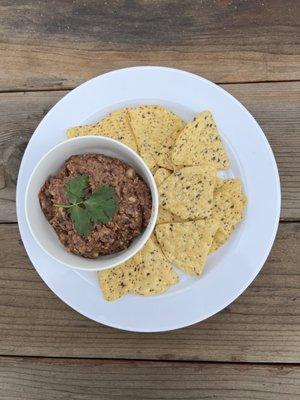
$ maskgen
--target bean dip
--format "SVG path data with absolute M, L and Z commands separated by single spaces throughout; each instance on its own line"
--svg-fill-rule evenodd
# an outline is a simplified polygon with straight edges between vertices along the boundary
M 40 191 L 39 198 L 41 207 L 45 216 L 56 232 L 60 241 L 68 251 L 84 257 L 93 258 L 118 252 L 128 248 L 134 238 L 140 234 L 147 225 L 151 216 L 152 202 L 150 189 L 140 176 L 127 164 L 117 159 L 98 154 L 72 155 L 66 162 L 58 174 L 47 179 Z M 68 212 L 65 208 L 53 206 L 57 204 L 64 204 L 68 203 L 65 187 L 68 181 L 82 174 L 89 175 L 89 183 L 87 191 L 90 195 L 98 188 L 104 185 L 114 186 L 115 190 L 117 203 L 117 212 L 107 224 L 100 223 L 94 224 L 92 232 L 86 236 L 80 235 L 75 229 Z

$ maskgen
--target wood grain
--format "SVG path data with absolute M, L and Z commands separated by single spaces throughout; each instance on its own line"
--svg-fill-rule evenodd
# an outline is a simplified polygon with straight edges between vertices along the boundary
M 281 216 L 283 220 L 300 220 L 300 137 L 299 133 L 300 117 L 299 113 L 300 105 L 300 82 L 285 82 L 279 83 L 242 84 L 221 85 L 239 99 L 249 110 L 261 125 L 275 153 L 281 178 L 282 190 L 282 212 Z M 67 93 L 63 91 L 50 91 L 52 92 L 0 93 L 0 222 L 16 222 L 15 205 L 15 187 L 20 161 L 26 145 L 33 131 L 41 119 L 58 99 Z
M 300 249 L 300 223 L 282 223 L 273 249 L 266 264 L 257 278 L 241 297 L 223 311 L 203 322 L 185 329 L 157 334 L 141 334 L 124 332 L 97 324 L 81 316 L 67 306 L 52 293 L 41 280 L 31 265 L 19 240 L 17 225 L 0 225 L 0 251 L 1 255 L 0 282 L 0 355 L 107 358 L 215 361 L 276 362 L 294 363 L 300 360 L 300 273 L 299 269 Z
M 254 81 L 294 80 L 300 78 L 299 24 L 300 14 L 297 2 L 293 0 L 254 1 L 220 0 L 183 1 L 165 0 L 137 0 L 133 1 L 115 0 L 104 2 L 93 0 L 87 2 L 51 0 L 51 2 L 30 0 L 25 2 L 14 0 L 0 2 L 0 89 L 9 91 L 18 90 L 71 88 L 92 77 L 113 69 L 137 65 L 161 65 L 180 68 L 195 72 L 219 83 Z
M 294 400 L 300 397 L 300 351 L 300 138 L 299 134 L 300 82 L 292 82 L 300 79 L 300 8 L 295 0 L 250 1 L 246 0 L 155 0 L 67 1 L 2 0 L 0 4 L 0 335 L 0 400 L 38 400 L 147 399 Z M 223 311 L 203 322 L 181 330 L 157 334 L 138 334 L 115 330 L 93 322 L 75 312 L 55 296 L 42 281 L 32 266 L 24 250 L 16 224 L 15 189 L 19 165 L 26 146 L 36 126 L 52 106 L 70 89 L 92 77 L 111 70 L 136 65 L 160 65 L 185 69 L 219 83 L 245 105 L 261 125 L 275 153 L 282 183 L 282 211 L 281 222 L 274 247 L 262 271 L 245 293 Z
M 161 400 L 170 399 L 174 400 L 179 399 L 193 400 L 208 399 L 235 400 L 296 400 L 300 394 L 300 367 L 290 366 L 229 365 L 200 363 L 148 362 L 135 361 L 137 362 L 101 360 L 87 360 L 0 358 L 0 398 L 4 400 L 20 399 L 25 400 L 39 400 L 44 397 L 48 400 L 73 399 L 79 400 L 83 399 L 87 400 L 98 399 L 113 400 L 117 399 L 128 400 L 136 399 L 141 400 L 157 399 Z

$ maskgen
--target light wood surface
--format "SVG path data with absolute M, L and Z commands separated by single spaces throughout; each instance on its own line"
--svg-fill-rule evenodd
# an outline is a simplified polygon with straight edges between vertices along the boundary
M 282 220 L 300 220 L 300 140 L 299 129 L 300 119 L 299 115 L 300 105 L 300 82 L 279 82 L 275 83 L 245 84 L 221 85 L 243 103 L 254 116 L 261 125 L 273 149 L 279 167 L 282 187 L 282 209 L 281 216 Z M 20 161 L 27 142 L 40 120 L 53 105 L 68 92 L 62 91 L 40 91 L 42 92 L 0 93 L 0 173 L 4 178 L 0 187 L 0 222 L 16 222 L 15 205 L 15 186 Z
M 158 362 L 128 361 L 51 359 L 27 358 L 15 358 L 3 357 L 0 361 L 0 390 L 7 392 L 6 400 L 38 400 L 42 399 L 53 400 L 78 399 L 133 400 L 147 400 L 151 399 L 164 400 L 176 400 L 181 399 L 190 400 L 201 399 L 234 400 L 248 399 L 259 400 L 298 400 L 300 393 L 297 383 L 300 378 L 300 370 L 294 366 L 224 364 Z
M 0 400 L 76 400 L 147 399 L 294 400 L 300 397 L 300 120 L 300 53 L 299 38 L 300 6 L 296 0 L 186 0 L 124 0 L 98 1 L 64 0 L 0 1 Z M 247 290 L 223 311 L 203 322 L 181 330 L 154 334 L 139 334 L 115 330 L 93 322 L 77 313 L 55 296 L 37 274 L 26 254 L 19 236 L 15 208 L 15 190 L 19 165 L 26 146 L 38 123 L 53 105 L 72 88 L 103 72 L 136 65 L 161 65 L 180 68 L 196 73 L 218 83 L 244 104 L 263 128 L 276 157 L 282 185 L 282 207 L 279 231 L 273 248 L 263 269 Z
M 300 16 L 298 3 L 294 0 L 239 1 L 223 0 L 148 1 L 140 0 L 131 1 L 113 0 L 108 2 L 93 0 L 84 2 L 80 0 L 70 1 L 53 0 L 49 1 L 38 1 L 32 0 L 24 2 L 14 0 L 0 2 L 0 89 L 5 90 L 17 90 L 71 88 L 94 76 L 110 70 L 138 65 L 162 65 L 184 69 L 197 73 L 219 83 L 231 82 L 289 80 L 300 79 L 299 34 L 298 27 Z

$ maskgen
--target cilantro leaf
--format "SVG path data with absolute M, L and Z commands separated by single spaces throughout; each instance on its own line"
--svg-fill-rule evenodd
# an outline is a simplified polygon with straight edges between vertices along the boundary
M 89 179 L 88 175 L 79 175 L 69 181 L 65 186 L 66 193 L 70 204 L 54 204 L 55 207 L 61 207 L 66 208 L 77 232 L 82 235 L 85 236 L 89 235 L 92 231 L 93 225 L 95 223 L 108 223 L 117 211 L 117 205 L 115 188 L 111 186 L 104 186 L 97 188 L 89 198 L 85 200 L 86 190 L 88 186 Z
M 84 208 L 81 207 L 77 205 L 74 205 L 68 209 L 69 214 L 76 230 L 80 235 L 86 236 L 90 234 L 91 233 L 93 224 L 91 220 L 89 212 Z
M 115 188 L 111 186 L 103 186 L 94 191 L 90 198 L 85 201 L 84 204 L 90 215 L 93 222 L 95 223 L 99 223 L 101 222 L 105 224 L 109 222 L 112 217 L 113 217 L 117 210 L 117 203 L 116 199 Z
M 71 204 L 79 203 L 80 202 L 84 199 L 85 191 L 88 185 L 88 179 L 89 181 L 88 175 L 79 175 L 69 181 L 65 186 L 66 194 L 67 192 L 68 199 Z

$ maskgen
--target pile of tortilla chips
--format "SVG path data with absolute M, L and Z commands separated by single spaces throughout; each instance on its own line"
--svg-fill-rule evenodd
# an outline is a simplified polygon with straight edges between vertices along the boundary
M 193 277 L 202 274 L 208 255 L 221 247 L 229 238 L 238 223 L 242 220 L 247 200 L 242 188 L 241 182 L 237 179 L 220 179 L 217 174 L 218 170 L 229 169 L 230 163 L 211 112 L 204 111 L 197 115 L 193 120 L 186 124 L 174 113 L 158 105 L 143 105 L 138 107 L 118 110 L 109 114 L 97 123 L 70 128 L 67 132 L 68 138 L 86 135 L 98 135 L 111 137 L 124 143 L 139 153 L 152 171 L 160 194 L 160 208 L 155 232 L 140 252 L 127 262 L 117 267 L 98 273 L 100 286 L 107 301 L 115 300 L 128 293 L 151 295 L 161 293 L 179 281 L 174 265 Z

